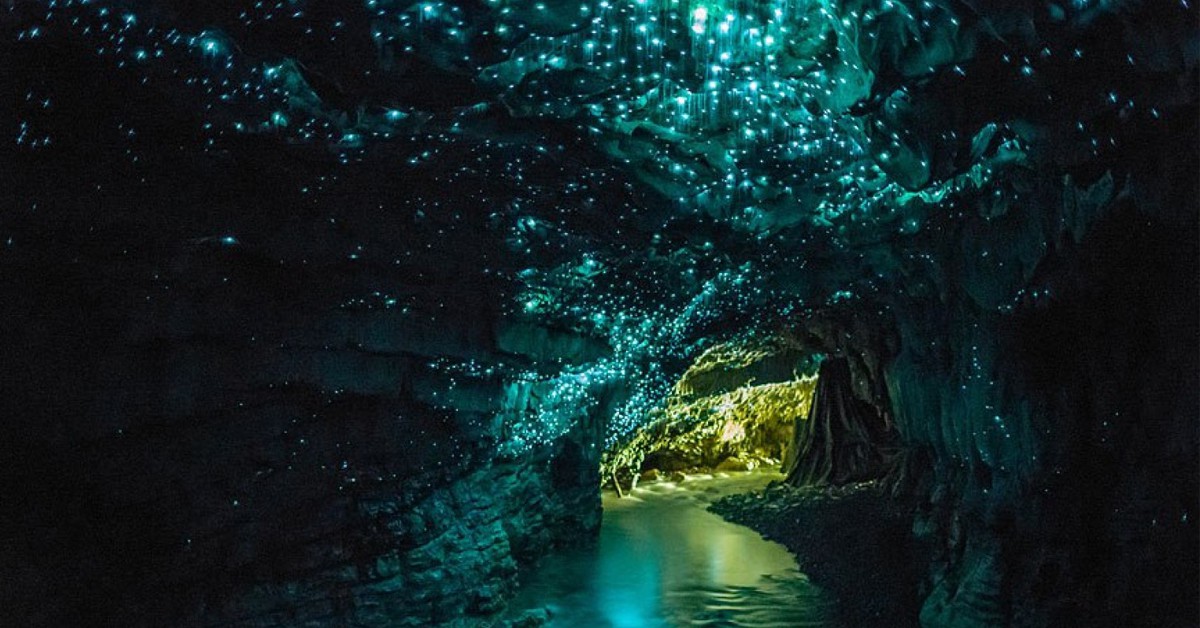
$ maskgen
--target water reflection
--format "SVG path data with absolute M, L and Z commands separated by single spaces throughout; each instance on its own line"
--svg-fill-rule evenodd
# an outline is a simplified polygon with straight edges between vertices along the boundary
M 625 500 L 605 495 L 604 516 L 599 542 L 594 547 L 563 552 L 547 558 L 531 573 L 510 606 L 514 615 L 525 609 L 547 607 L 553 614 L 552 626 L 583 626 L 601 628 L 646 628 L 662 626 L 826 626 L 827 606 L 820 593 L 798 570 L 793 557 L 779 544 L 767 541 L 748 528 L 731 524 L 704 510 L 718 496 L 757 489 L 779 476 L 765 472 L 720 478 L 692 478 L 678 486 L 664 482 L 641 487 Z

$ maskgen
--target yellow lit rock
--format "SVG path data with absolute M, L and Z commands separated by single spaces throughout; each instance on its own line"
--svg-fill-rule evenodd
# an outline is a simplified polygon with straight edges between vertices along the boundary
M 816 376 L 798 376 L 793 369 L 800 357 L 780 341 L 766 340 L 753 343 L 718 345 L 703 353 L 674 386 L 673 393 L 663 407 L 655 411 L 646 426 L 608 454 L 605 463 L 607 480 L 615 473 L 622 478 L 650 469 L 665 472 L 701 468 L 724 470 L 744 470 L 755 466 L 777 464 L 791 440 L 796 420 L 806 418 L 813 398 Z M 783 381 L 754 385 L 758 377 L 782 377 Z

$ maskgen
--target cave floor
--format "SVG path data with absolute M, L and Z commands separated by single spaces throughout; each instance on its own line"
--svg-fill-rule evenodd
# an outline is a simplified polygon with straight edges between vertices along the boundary
M 517 625 L 530 625 L 549 616 L 549 626 L 642 627 L 689 625 L 714 626 L 828 626 L 831 613 L 826 594 L 798 570 L 796 560 L 783 545 L 764 539 L 751 529 L 725 521 L 707 509 L 721 497 L 757 490 L 782 477 L 776 472 L 744 473 L 688 476 L 682 484 L 664 481 L 644 483 L 623 499 L 607 492 L 604 497 L 604 517 L 598 542 L 592 546 L 565 550 L 548 557 L 527 573 L 506 617 Z

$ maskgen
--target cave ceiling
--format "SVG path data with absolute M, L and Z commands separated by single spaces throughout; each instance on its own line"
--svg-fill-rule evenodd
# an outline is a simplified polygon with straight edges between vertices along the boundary
M 1169 32 L 1190 27 L 1188 3 L 919 1 L 697 0 L 268 1 L 246 2 L 52 0 L 10 4 L 5 28 L 29 49 L 6 49 L 11 62 L 35 63 L 39 41 L 85 47 L 114 75 L 155 95 L 122 103 L 128 123 L 112 140 L 127 144 L 128 168 L 154 168 L 139 137 L 169 137 L 217 156 L 265 155 L 296 180 L 289 197 L 336 222 L 349 205 L 377 218 L 379 231 L 403 230 L 403 250 L 364 238 L 336 241 L 337 254 L 366 262 L 409 265 L 428 281 L 417 288 L 362 290 L 359 306 L 404 309 L 444 297 L 452 310 L 472 301 L 444 293 L 474 291 L 497 303 L 505 320 L 568 330 L 607 345 L 589 361 L 514 366 L 528 379 L 557 378 L 555 405 L 572 406 L 596 381 L 620 379 L 636 382 L 614 420 L 616 435 L 668 392 L 689 357 L 736 331 L 773 330 L 815 310 L 847 303 L 883 316 L 897 291 L 919 291 L 944 261 L 945 239 L 969 221 L 983 251 L 994 240 L 1011 241 L 1012 230 L 985 230 L 1020 205 L 1044 202 L 1043 176 L 1074 177 L 1080 198 L 1115 195 L 1112 170 L 1125 137 L 1189 101 L 1177 77 L 1195 69 L 1194 39 Z M 30 153 L 50 150 L 66 131 L 46 116 L 61 103 L 33 79 L 21 96 L 17 146 Z M 980 284 L 976 306 L 1000 311 L 1030 297 L 1029 272 Z M 209 236 L 231 247 L 254 245 L 237 227 Z M 439 367 L 460 374 L 480 366 L 449 358 Z

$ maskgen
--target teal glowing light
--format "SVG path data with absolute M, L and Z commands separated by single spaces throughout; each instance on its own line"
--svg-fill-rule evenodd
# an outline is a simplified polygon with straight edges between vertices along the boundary
M 196 48 L 206 57 L 222 57 L 228 55 L 229 51 L 228 47 L 220 35 L 209 31 L 201 32 L 193 41 Z

